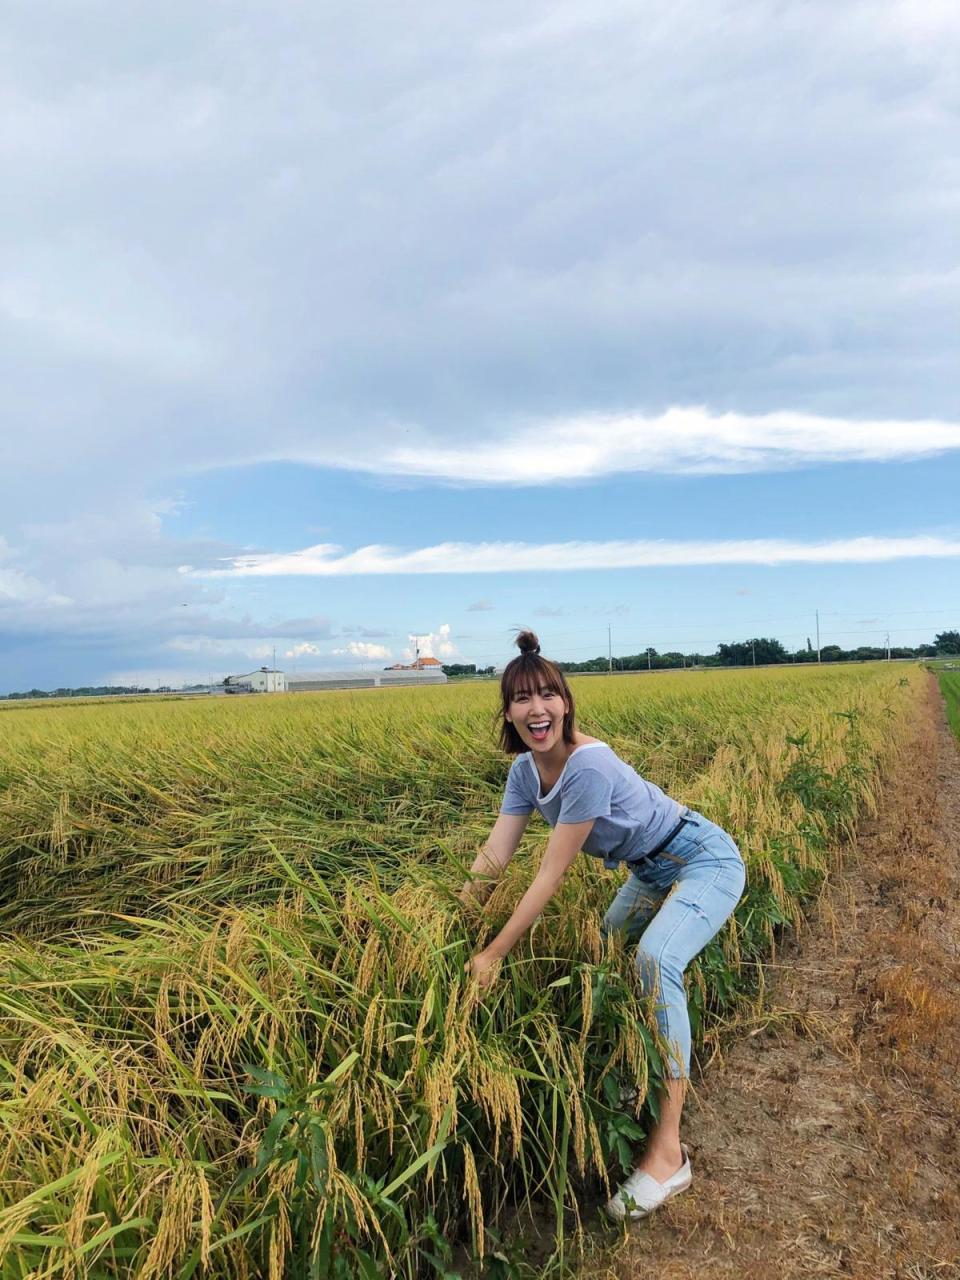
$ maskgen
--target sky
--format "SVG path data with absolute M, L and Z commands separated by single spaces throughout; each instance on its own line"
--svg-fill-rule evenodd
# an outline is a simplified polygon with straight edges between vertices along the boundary
M 0 692 L 79 685 L 193 683 L 272 664 L 296 672 L 384 666 L 422 652 L 450 661 L 503 664 L 517 626 L 533 626 L 548 657 L 574 660 L 646 649 L 710 653 L 718 643 L 767 634 L 794 648 L 819 635 L 823 644 L 917 644 L 960 625 L 960 86 L 960 8 L 947 0 L 606 0 L 399 6 L 368 0 L 334 8 L 295 1 L 144 4 L 141 0 L 11 2 L 0 47 L 0 449 Z

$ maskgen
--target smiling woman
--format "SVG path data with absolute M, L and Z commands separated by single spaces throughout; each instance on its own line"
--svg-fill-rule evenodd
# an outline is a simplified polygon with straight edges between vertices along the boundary
M 473 956 L 466 967 L 484 990 L 494 983 L 502 960 L 538 918 L 580 851 L 602 858 L 608 868 L 624 865 L 629 873 L 603 919 L 603 933 L 621 932 L 637 943 L 636 962 L 643 990 L 657 998 L 657 1022 L 671 1053 L 664 1095 L 641 1163 L 605 1206 L 608 1215 L 618 1220 L 640 1218 L 692 1184 L 688 1151 L 680 1144 L 680 1120 L 690 1064 L 691 1030 L 682 973 L 733 912 L 745 885 L 745 871 L 739 851 L 726 832 L 640 776 L 606 744 L 577 730 L 573 695 L 560 668 L 540 655 L 537 636 L 524 630 L 516 638 L 521 654 L 506 666 L 501 681 L 501 744 L 515 759 L 509 772 L 500 815 L 462 890 L 463 900 L 482 899 L 513 857 L 534 808 L 554 828 L 537 873 L 506 924 L 486 948 Z

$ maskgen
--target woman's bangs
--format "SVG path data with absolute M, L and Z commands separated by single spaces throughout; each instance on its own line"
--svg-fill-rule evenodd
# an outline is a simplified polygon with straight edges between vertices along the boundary
M 518 665 L 509 675 L 509 679 L 505 682 L 504 697 L 507 703 L 524 694 L 528 696 L 546 687 L 561 697 L 567 696 L 561 678 L 552 665 L 537 655 L 533 655 L 525 661 L 519 660 Z

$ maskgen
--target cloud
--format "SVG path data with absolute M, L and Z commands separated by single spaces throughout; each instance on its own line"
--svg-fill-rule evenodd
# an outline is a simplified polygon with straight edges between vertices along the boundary
M 408 551 L 372 544 L 349 553 L 332 544 L 321 544 L 295 553 L 236 557 L 231 568 L 206 572 L 207 577 L 268 577 L 301 576 L 340 577 L 375 575 L 528 572 L 732 564 L 779 565 L 802 563 L 876 563 L 911 558 L 952 558 L 960 556 L 960 539 L 920 534 L 904 537 L 867 536 L 806 543 L 774 539 L 683 542 L 627 540 L 595 542 L 584 541 L 535 544 L 516 542 L 465 543 L 449 542 Z
M 10 266 L 0 290 L 0 368 L 9 433 L 0 508 L 30 514 L 24 471 L 72 509 L 119 489 L 141 495 L 190 471 L 280 459 L 474 483 L 511 483 L 501 446 L 525 477 L 599 475 L 619 457 L 636 467 L 695 469 L 700 427 L 670 447 L 656 438 L 669 406 L 701 403 L 759 417 L 784 407 L 846 424 L 838 450 L 788 441 L 707 439 L 706 467 L 793 466 L 863 454 L 849 443 L 858 423 L 938 421 L 957 400 L 953 323 L 960 296 L 954 249 L 955 5 L 899 0 L 671 4 L 655 0 L 639 24 L 636 6 L 613 0 L 460 9 L 428 1 L 411 16 L 372 0 L 331 12 L 299 5 L 279 24 L 271 13 L 170 0 L 159 45 L 145 46 L 122 0 L 102 0 L 95 17 L 67 7 L 25 6 L 4 35 L 4 170 L 18 197 L 0 210 Z M 546 427 L 563 437 L 557 461 L 535 436 Z
M 336 655 L 349 655 L 359 659 L 371 660 L 388 659 L 391 655 L 390 650 L 385 646 L 368 642 L 351 641 L 344 647 L 334 648 L 332 652 Z
M 283 656 L 287 658 L 298 659 L 305 656 L 312 656 L 319 655 L 322 651 L 319 646 L 309 642 L 302 642 L 289 649 L 285 650 Z
M 703 475 L 771 471 L 841 462 L 885 462 L 911 460 L 960 449 L 960 423 L 824 418 L 784 411 L 754 416 L 731 413 L 716 415 L 702 407 L 675 407 L 660 415 L 586 415 L 580 418 L 547 420 L 524 426 L 507 436 L 471 443 L 461 449 L 396 449 L 352 465 L 382 473 L 495 485 L 544 485 L 562 481 L 595 479 L 632 471 Z
M 106 0 L 92 7 L 21 5 L 4 30 L 1 147 L 12 199 L 0 206 L 0 229 L 10 265 L 0 284 L 0 375 L 4 390 L 4 464 L 0 477 L 0 529 L 15 551 L 0 562 L 3 638 L 45 636 L 137 654 L 181 636 L 243 641 L 243 614 L 203 572 L 250 550 L 208 537 L 175 538 L 178 489 L 199 472 L 285 461 L 419 484 L 504 485 L 573 482 L 617 474 L 755 471 L 956 454 L 958 370 L 954 337 L 960 290 L 955 248 L 957 7 L 946 0 L 760 0 L 732 6 L 653 0 L 642 16 L 624 0 L 574 0 L 466 8 L 429 1 L 409 13 L 377 0 L 337 8 L 291 6 L 281 23 L 265 8 L 169 1 L 158 37 L 145 44 L 133 6 Z M 289 623 L 274 629 L 286 647 L 327 637 Z M 258 615 L 246 639 L 272 642 L 273 623 Z
M 475 602 L 468 606 L 466 612 L 481 612 L 492 611 L 495 607 L 492 601 L 484 599 Z
M 437 631 L 418 635 L 409 635 L 410 646 L 404 650 L 404 658 L 408 661 L 412 661 L 417 657 L 434 657 L 440 659 L 451 659 L 460 656 L 458 649 L 451 639 L 451 628 L 449 624 L 441 624 Z
M 241 639 L 224 640 L 206 636 L 197 636 L 185 637 L 177 636 L 166 642 L 166 647 L 177 652 L 221 658 L 241 655 L 252 660 L 261 661 L 272 658 L 272 645 L 254 641 L 246 643 Z

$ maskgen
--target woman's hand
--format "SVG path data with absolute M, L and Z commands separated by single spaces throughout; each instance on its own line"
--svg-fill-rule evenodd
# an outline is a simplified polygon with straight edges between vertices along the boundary
M 473 956 L 464 966 L 465 970 L 469 976 L 475 980 L 480 990 L 484 991 L 490 988 L 498 976 L 501 963 L 500 957 L 490 955 L 487 951 L 483 951 Z
M 489 887 L 476 881 L 468 881 L 458 893 L 457 898 L 461 906 L 468 909 L 472 908 L 479 909 L 483 907 L 485 899 L 489 892 Z

